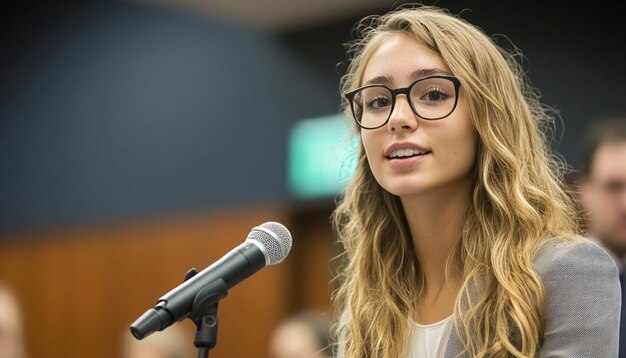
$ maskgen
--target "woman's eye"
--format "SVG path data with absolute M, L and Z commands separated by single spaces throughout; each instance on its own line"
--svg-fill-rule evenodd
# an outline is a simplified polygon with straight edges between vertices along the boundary
M 367 101 L 367 108 L 371 110 L 374 110 L 384 108 L 390 105 L 390 103 L 391 103 L 389 99 L 384 97 L 378 97 Z
M 430 102 L 440 102 L 445 100 L 449 97 L 446 94 L 438 90 L 431 90 L 426 93 L 420 98 L 421 101 Z

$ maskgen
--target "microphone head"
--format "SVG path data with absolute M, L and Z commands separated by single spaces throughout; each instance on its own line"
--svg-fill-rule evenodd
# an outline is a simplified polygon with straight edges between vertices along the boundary
M 246 241 L 254 241 L 257 246 L 262 250 L 266 258 L 266 265 L 270 265 L 279 263 L 283 261 L 289 253 L 292 245 L 292 238 L 288 229 L 282 224 L 275 222 L 267 222 L 252 229 L 247 237 Z

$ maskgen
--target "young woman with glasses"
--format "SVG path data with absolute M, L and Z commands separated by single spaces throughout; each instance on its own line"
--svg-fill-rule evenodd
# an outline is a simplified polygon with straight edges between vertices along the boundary
M 558 171 L 560 166 L 551 155 L 541 128 L 552 119 L 529 88 L 517 63 L 478 28 L 437 8 L 423 7 L 395 11 L 381 17 L 367 18 L 359 27 L 362 37 L 350 46 L 351 63 L 342 82 L 345 113 L 353 119 L 360 142 L 356 175 L 348 185 L 332 219 L 337 233 L 345 249 L 345 264 L 334 300 L 338 314 L 336 330 L 339 356 L 347 358 L 385 357 L 617 357 L 620 294 L 618 272 L 610 257 L 600 248 L 577 234 L 577 213 Z

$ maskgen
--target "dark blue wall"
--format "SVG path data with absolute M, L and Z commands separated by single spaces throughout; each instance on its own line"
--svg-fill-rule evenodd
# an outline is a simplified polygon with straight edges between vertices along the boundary
M 278 42 L 270 36 L 228 24 L 124 2 L 108 2 L 97 4 L 56 7 L 43 10 L 13 19 L 11 32 L 5 35 L 2 46 L 10 56 L 1 71 L 0 128 L 0 230 L 6 230 L 220 207 L 225 204 L 280 202 L 287 199 L 285 165 L 288 129 L 296 119 L 336 112 L 339 103 L 334 83 L 330 87 L 302 65 Z

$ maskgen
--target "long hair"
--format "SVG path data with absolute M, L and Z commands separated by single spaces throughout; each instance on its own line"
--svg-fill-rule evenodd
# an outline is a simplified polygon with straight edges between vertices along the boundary
M 551 155 L 547 138 L 543 131 L 552 121 L 551 112 L 541 105 L 513 55 L 501 49 L 478 28 L 436 7 L 401 8 L 385 15 L 365 18 L 357 28 L 361 38 L 349 44 L 348 51 L 351 60 L 347 73 L 341 80 L 342 92 L 361 86 L 365 66 L 378 47 L 392 34 L 402 33 L 440 55 L 452 72 L 461 82 L 468 101 L 470 116 L 479 138 L 470 203 L 464 213 L 464 225 L 460 237 L 446 261 L 446 275 L 457 274 L 464 279 L 454 307 L 454 331 L 461 339 L 466 353 L 473 357 L 534 357 L 543 332 L 544 289 L 533 267 L 533 260 L 540 247 L 549 240 L 578 241 L 577 214 L 571 194 L 563 190 L 562 173 L 564 166 L 557 157 Z M 348 184 L 333 215 L 334 229 L 345 249 L 344 264 L 337 277 L 341 284 L 332 297 L 336 311 L 335 337 L 345 358 L 382 357 L 407 357 L 410 335 L 409 319 L 415 312 L 417 298 L 423 291 L 424 279 L 399 198 L 386 191 L 374 180 L 362 143 L 359 148 L 356 174 Z M 344 100 L 343 107 L 347 116 L 353 116 Z

